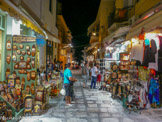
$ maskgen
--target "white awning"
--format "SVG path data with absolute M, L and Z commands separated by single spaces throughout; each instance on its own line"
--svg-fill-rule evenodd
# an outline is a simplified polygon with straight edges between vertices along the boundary
M 100 43 L 98 42 L 94 42 L 96 43 L 92 43 L 90 47 L 87 48 L 86 52 L 92 49 L 98 44 Z
M 144 31 L 147 32 L 148 32 L 152 29 L 158 27 L 162 27 L 162 11 L 159 12 L 153 15 L 144 21 L 133 27 L 129 32 L 126 37 L 126 39 L 130 39 L 136 37 L 138 37 L 141 32 L 142 28 L 144 28 Z
M 126 27 L 121 27 L 111 34 L 105 38 L 104 37 L 103 43 L 108 42 L 109 45 L 114 39 L 114 38 L 118 38 L 123 36 L 127 34 L 130 29 L 130 26 L 124 26 Z
M 49 34 L 47 34 L 47 39 L 54 42 L 59 43 L 60 43 L 60 40 L 53 36 Z

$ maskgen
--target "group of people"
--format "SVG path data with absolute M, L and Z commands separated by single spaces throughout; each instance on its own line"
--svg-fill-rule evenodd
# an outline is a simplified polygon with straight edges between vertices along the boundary
M 94 63 L 93 67 L 90 68 L 89 64 L 87 63 L 85 63 L 84 68 L 84 73 L 86 77 L 85 80 L 85 86 L 87 86 L 87 82 L 88 82 L 90 75 L 91 77 L 91 83 L 90 88 L 96 89 L 96 82 L 97 84 L 99 89 L 101 86 L 101 82 L 102 72 L 100 72 L 99 68 L 99 64 L 95 63 Z M 72 67 L 70 63 L 69 62 L 66 66 L 66 69 L 64 71 L 64 82 L 65 94 L 66 92 L 65 97 L 66 105 L 71 106 L 72 106 L 71 101 L 71 99 L 73 95 L 72 96 L 73 92 L 73 83 L 77 81 L 77 79 L 73 77 L 72 76 L 72 70 L 71 72 Z
M 91 77 L 91 83 L 90 88 L 93 89 L 91 88 L 96 89 L 96 83 L 99 88 L 101 85 L 102 72 L 99 70 L 99 64 L 97 63 L 93 63 L 95 64 L 91 67 L 87 64 L 89 63 L 85 63 L 85 68 L 84 66 L 83 74 L 86 76 L 84 85 L 83 86 L 83 87 L 87 86 L 87 82 L 88 82 L 90 75 Z

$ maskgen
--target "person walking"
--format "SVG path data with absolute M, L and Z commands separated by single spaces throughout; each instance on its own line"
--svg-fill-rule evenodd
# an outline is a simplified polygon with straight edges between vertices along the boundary
M 90 88 L 92 89 L 93 86 L 93 89 L 96 89 L 97 75 L 98 71 L 97 68 L 98 64 L 95 63 L 93 67 L 91 69 L 91 78 L 92 76 L 91 80 L 91 84 Z
M 71 67 L 71 64 L 69 63 L 68 62 L 67 67 L 64 72 L 64 84 L 66 93 L 65 97 L 66 103 L 66 105 L 71 106 L 72 106 L 71 101 L 71 93 L 72 89 L 71 86 L 71 82 L 74 82 L 78 80 L 72 77 Z
M 87 87 L 87 83 L 89 78 L 89 66 L 87 62 L 85 64 L 85 70 L 84 68 L 85 74 L 85 82 L 83 84 L 83 88 Z

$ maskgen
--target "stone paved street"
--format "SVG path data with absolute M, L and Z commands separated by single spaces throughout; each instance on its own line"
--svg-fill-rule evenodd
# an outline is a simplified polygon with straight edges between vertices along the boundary
M 162 121 L 162 116 L 159 115 L 158 117 L 147 115 L 147 111 L 141 114 L 132 112 L 130 115 L 125 109 L 123 109 L 122 105 L 119 101 L 115 100 L 112 99 L 110 93 L 109 93 L 105 91 L 100 91 L 96 89 L 91 90 L 87 88 L 86 89 L 82 87 L 82 84 L 83 80 L 80 75 L 76 77 L 80 80 L 75 84 L 75 95 L 76 99 L 73 103 L 73 107 L 70 107 L 66 106 L 64 100 L 63 102 L 63 97 L 60 97 L 56 99 L 54 99 L 50 101 L 50 106 L 51 104 L 52 108 L 50 108 L 46 114 L 44 114 L 39 117 L 30 117 L 28 118 L 26 117 L 21 120 L 21 122 L 25 122 L 30 120 L 30 122 L 80 122 L 149 122 Z M 89 83 L 90 85 L 90 80 Z

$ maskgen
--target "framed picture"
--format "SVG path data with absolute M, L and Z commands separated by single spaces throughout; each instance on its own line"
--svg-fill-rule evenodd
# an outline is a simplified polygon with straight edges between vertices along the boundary
M 32 47 L 32 56 L 35 56 L 36 49 L 34 44 Z
M 13 54 L 12 59 L 15 64 L 17 60 L 16 54 Z
M 43 92 L 37 92 L 36 95 L 36 101 L 42 101 L 43 99 Z
M 8 82 L 8 88 L 13 88 L 15 84 L 15 80 L 13 75 L 9 75 Z
M 11 56 L 9 55 L 7 55 L 6 60 L 7 63 L 10 64 L 11 58 Z
M 24 60 L 24 57 L 22 56 L 20 56 L 20 60 Z
M 2 82 L 0 82 L 0 91 L 4 91 L 4 87 Z
M 20 55 L 21 53 L 21 51 L 19 50 L 17 50 L 17 54 Z
M 26 68 L 26 62 L 19 62 L 19 68 Z
M 30 46 L 28 44 L 26 47 L 26 51 L 29 51 L 30 50 Z
M 22 51 L 22 55 L 26 55 L 26 51 Z
M 31 54 L 30 50 L 29 52 L 28 50 L 27 55 L 30 56 Z
M 11 51 L 11 41 L 9 39 L 6 44 L 6 49 L 10 51 Z
M 24 47 L 23 43 L 22 45 L 21 43 L 19 46 L 20 49 L 23 49 Z
M 17 46 L 15 45 L 13 45 L 13 50 L 16 51 L 17 50 Z
M 36 72 L 35 71 L 31 71 L 31 79 L 34 80 L 35 80 L 36 76 Z
M 31 62 L 31 58 L 29 57 L 27 57 L 27 62 L 30 63 Z

